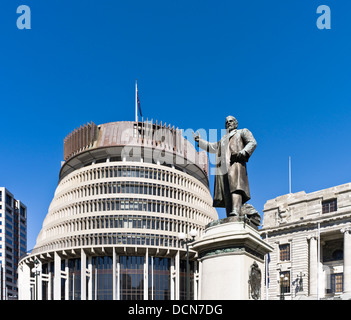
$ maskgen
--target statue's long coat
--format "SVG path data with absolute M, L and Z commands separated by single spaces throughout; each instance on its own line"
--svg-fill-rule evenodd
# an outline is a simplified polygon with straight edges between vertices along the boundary
M 257 145 L 256 141 L 251 132 L 247 129 L 236 130 L 236 129 L 228 133 L 219 141 L 214 143 L 210 143 L 201 139 L 199 140 L 198 144 L 200 148 L 205 150 L 210 153 L 216 153 L 215 181 L 213 207 L 226 207 L 225 202 L 225 198 L 230 197 L 230 193 L 237 192 L 242 195 L 242 202 L 243 204 L 251 198 L 249 189 L 249 185 L 246 166 L 246 162 L 231 162 L 231 156 L 233 153 L 237 153 L 243 150 L 247 152 L 247 160 L 251 156 Z

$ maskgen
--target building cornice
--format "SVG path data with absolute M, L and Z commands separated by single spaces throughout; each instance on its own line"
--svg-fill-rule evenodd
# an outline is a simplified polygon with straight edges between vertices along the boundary
M 259 230 L 260 235 L 267 234 L 276 233 L 284 231 L 290 231 L 294 230 L 308 227 L 312 228 L 317 227 L 318 223 L 324 223 L 335 222 L 344 220 L 351 221 L 351 212 L 346 213 L 340 212 L 342 213 L 338 213 L 331 215 L 327 215 L 329 216 L 322 215 L 315 217 L 287 223 L 283 223 L 277 226 L 269 227 L 264 227 Z

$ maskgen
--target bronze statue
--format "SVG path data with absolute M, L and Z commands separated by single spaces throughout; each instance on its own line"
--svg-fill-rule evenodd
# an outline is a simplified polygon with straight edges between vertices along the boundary
M 201 139 L 199 134 L 193 134 L 195 140 L 200 148 L 210 153 L 216 153 L 215 182 L 213 207 L 225 207 L 227 216 L 242 216 L 241 208 L 243 204 L 247 202 L 251 197 L 250 195 L 246 164 L 255 149 L 257 144 L 251 132 L 247 129 L 237 129 L 238 121 L 232 116 L 228 116 L 225 122 L 226 134 L 218 142 L 210 143 Z

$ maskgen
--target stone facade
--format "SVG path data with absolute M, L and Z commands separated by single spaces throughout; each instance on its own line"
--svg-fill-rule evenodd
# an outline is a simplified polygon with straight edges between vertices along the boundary
M 260 231 L 261 237 L 273 247 L 273 251 L 266 259 L 266 272 L 267 276 L 265 292 L 266 298 L 270 300 L 281 299 L 348 299 L 351 289 L 351 236 L 349 232 L 351 225 L 351 183 L 341 185 L 310 193 L 301 192 L 288 194 L 267 201 L 264 207 L 263 225 Z

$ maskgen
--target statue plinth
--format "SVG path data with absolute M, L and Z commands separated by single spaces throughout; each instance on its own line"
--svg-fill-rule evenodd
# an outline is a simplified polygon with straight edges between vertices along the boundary
M 258 225 L 253 223 L 252 221 L 245 216 L 230 216 L 225 218 L 213 221 L 206 225 L 206 229 L 210 227 L 211 227 L 228 223 L 233 222 L 243 222 L 244 226 L 247 224 L 248 225 L 256 230 L 258 230 Z
M 193 243 L 192 249 L 198 252 L 198 259 L 200 262 L 200 299 L 205 300 L 238 300 L 261 299 L 264 285 L 264 255 L 273 250 L 272 247 L 262 240 L 255 226 L 251 226 L 245 218 L 241 217 L 228 217 L 209 224 L 206 228 L 202 237 Z

